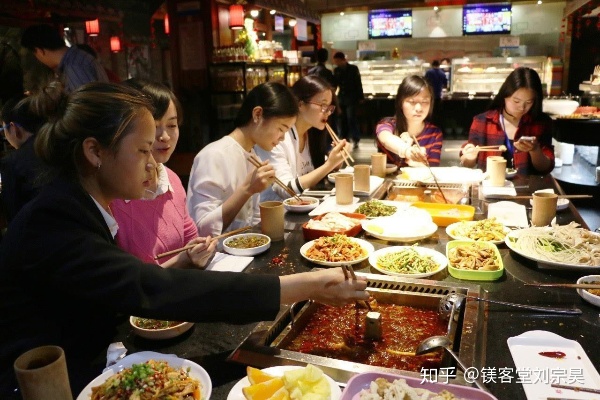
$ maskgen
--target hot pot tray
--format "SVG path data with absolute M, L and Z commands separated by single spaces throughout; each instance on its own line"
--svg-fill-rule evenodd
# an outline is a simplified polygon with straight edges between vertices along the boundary
M 368 372 L 400 373 L 404 375 L 421 376 L 419 372 L 408 371 L 365 364 L 287 350 L 283 348 L 291 340 L 298 335 L 312 314 L 319 306 L 315 303 L 308 301 L 283 307 L 277 318 L 273 322 L 260 322 L 236 349 L 228 357 L 229 361 L 250 365 L 260 368 L 285 365 L 304 365 L 308 363 L 316 365 L 342 386 L 353 376 L 359 373 Z M 453 292 L 466 295 L 484 297 L 479 285 L 464 283 L 443 282 L 372 274 L 359 274 L 368 278 L 368 290 L 378 303 L 388 303 L 432 310 L 437 310 L 441 297 Z M 484 302 L 465 300 L 461 308 L 453 312 L 447 324 L 447 335 L 452 340 L 454 350 L 466 365 L 480 368 L 485 364 L 486 332 L 485 310 L 486 306 Z M 456 366 L 446 353 L 441 362 L 441 368 Z M 457 380 L 461 381 L 460 371 Z

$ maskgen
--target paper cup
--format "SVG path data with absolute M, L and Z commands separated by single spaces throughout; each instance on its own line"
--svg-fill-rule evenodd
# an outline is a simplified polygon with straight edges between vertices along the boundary
M 487 158 L 486 163 L 486 169 L 489 176 L 490 186 L 498 186 L 502 187 L 505 183 L 506 165 L 506 161 L 503 157 L 497 156 L 492 156 Z
M 43 346 L 35 348 L 24 353 L 17 358 L 14 363 L 14 369 L 17 379 L 23 400 L 72 400 L 73 398 L 71 391 L 64 352 L 62 348 L 57 346 Z
M 533 194 L 532 207 L 532 216 L 531 221 L 533 226 L 548 226 L 556 215 L 556 210 L 558 198 L 558 194 L 553 193 L 538 192 Z
M 387 158 L 386 154 L 381 153 L 371 154 L 371 160 L 372 174 L 379 177 L 385 178 L 386 174 L 386 164 Z
M 342 174 L 337 175 L 335 180 L 336 196 L 336 203 L 340 205 L 344 205 L 351 204 L 353 200 L 353 178 L 354 178 L 352 174 Z
M 370 165 L 354 165 L 354 186 L 355 190 L 360 191 L 370 192 Z
M 269 236 L 272 241 L 279 241 L 284 239 L 284 207 L 282 201 L 267 201 L 259 204 L 261 221 L 261 232 L 266 235 Z

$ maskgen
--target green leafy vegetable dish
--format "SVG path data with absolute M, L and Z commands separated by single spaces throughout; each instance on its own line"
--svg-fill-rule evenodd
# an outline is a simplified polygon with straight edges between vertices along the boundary
M 371 200 L 367 202 L 360 205 L 355 211 L 356 213 L 363 214 L 367 216 L 372 218 L 377 217 L 388 216 L 392 215 L 396 213 L 397 207 L 395 206 L 387 205 L 380 201 L 376 200 Z

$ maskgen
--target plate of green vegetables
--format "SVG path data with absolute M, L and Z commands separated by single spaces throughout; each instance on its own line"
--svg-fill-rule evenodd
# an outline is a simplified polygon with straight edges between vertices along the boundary
M 371 254 L 369 258 L 370 265 L 381 273 L 389 275 L 414 278 L 422 278 L 432 276 L 446 268 L 448 261 L 444 254 L 432 249 L 418 246 L 391 246 L 376 251 Z

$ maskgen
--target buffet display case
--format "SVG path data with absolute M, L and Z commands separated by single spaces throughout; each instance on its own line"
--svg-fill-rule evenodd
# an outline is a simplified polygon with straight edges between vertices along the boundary
M 402 80 L 407 76 L 412 75 L 424 75 L 425 71 L 423 66 L 424 60 L 375 60 L 373 61 L 358 61 L 350 62 L 359 68 L 362 81 L 363 91 L 366 95 L 394 97 Z
M 552 77 L 552 63 L 548 61 L 547 57 L 542 56 L 538 57 L 502 57 L 480 58 L 458 58 L 452 60 L 451 91 L 453 94 L 464 93 L 471 95 L 486 94 L 492 96 L 496 94 L 507 77 L 515 68 L 522 67 L 528 67 L 534 69 L 540 76 L 542 84 L 546 84 L 547 89 L 551 87 Z

